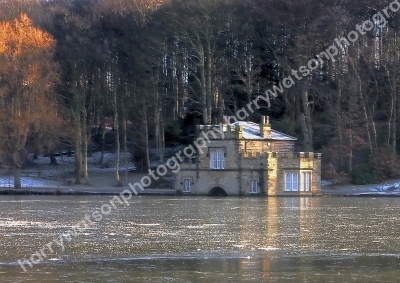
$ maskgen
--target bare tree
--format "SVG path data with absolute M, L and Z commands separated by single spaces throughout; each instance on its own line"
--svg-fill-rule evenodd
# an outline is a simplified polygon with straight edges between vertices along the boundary
M 20 176 L 20 170 L 26 158 L 25 146 L 30 135 L 47 130 L 53 126 L 61 123 L 61 118 L 53 90 L 54 85 L 58 79 L 58 66 L 52 59 L 55 42 L 51 35 L 34 26 L 32 20 L 25 14 L 21 14 L 17 20 L 0 22 L 0 103 L 1 107 L 0 116 L 0 128 L 1 156 L 6 163 L 13 167 L 15 181 L 13 185 L 17 188 L 21 187 Z

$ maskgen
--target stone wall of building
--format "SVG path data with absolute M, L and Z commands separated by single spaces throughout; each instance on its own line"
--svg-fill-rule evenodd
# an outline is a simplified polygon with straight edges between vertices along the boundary
M 243 139 L 239 141 L 239 150 L 242 152 L 293 152 L 294 150 L 294 141 L 279 141 L 269 140 L 271 141 L 265 140 L 249 140 Z
M 298 195 L 299 193 L 304 194 L 316 194 L 320 192 L 321 160 L 321 154 L 315 153 L 310 153 L 301 152 L 297 153 L 273 153 L 269 156 L 273 156 L 267 161 L 272 163 L 275 171 L 273 174 L 277 181 L 274 187 L 274 191 L 276 195 Z M 285 174 L 288 172 L 299 172 L 299 185 L 301 180 L 300 174 L 304 171 L 311 172 L 310 192 L 289 192 L 285 191 Z
M 191 194 L 200 195 L 207 195 L 214 187 L 219 187 L 226 191 L 228 195 L 238 195 L 239 189 L 239 180 L 238 171 L 234 170 L 224 171 L 222 174 L 216 170 L 201 170 L 197 171 L 191 170 L 181 170 L 179 174 L 176 176 L 175 187 L 176 190 L 183 191 L 183 180 L 186 178 L 191 178 L 193 183 L 192 184 L 192 190 Z
M 266 189 L 268 193 L 266 194 L 273 196 L 277 195 L 277 194 L 279 190 L 279 185 L 280 185 L 278 181 L 279 177 L 278 172 L 279 174 L 278 165 L 278 157 L 276 154 L 268 153 L 267 161 L 267 170 L 265 173 L 265 177 L 267 181 L 266 183 L 267 187 Z
M 195 159 L 182 163 L 180 172 L 176 176 L 176 189 L 183 188 L 183 179 L 187 178 L 191 178 L 193 182 L 192 194 L 206 195 L 213 187 L 219 187 L 223 189 L 230 195 L 250 195 L 251 180 L 257 180 L 259 183 L 260 195 L 267 195 L 272 196 L 281 195 L 318 194 L 320 190 L 321 161 L 320 154 L 308 153 L 291 153 L 287 154 L 279 153 L 243 153 L 237 154 L 237 159 L 231 152 L 231 158 L 224 161 L 228 164 L 234 164 L 230 167 L 226 167 L 222 170 L 209 169 L 209 158 L 205 154 L 198 158 L 203 161 L 199 163 L 193 162 Z M 285 191 L 285 173 L 288 172 L 298 172 L 300 177 L 301 172 L 306 171 L 311 173 L 310 192 L 289 192 Z M 204 167 L 198 166 L 202 163 L 208 163 Z
M 224 152 L 224 156 L 225 166 L 226 169 L 239 169 L 238 152 L 237 150 L 238 146 L 238 140 L 223 140 L 217 139 L 219 140 L 212 140 L 206 148 L 202 148 L 203 154 L 198 154 L 199 169 L 210 169 L 210 165 L 211 153 L 214 150 L 220 150 Z

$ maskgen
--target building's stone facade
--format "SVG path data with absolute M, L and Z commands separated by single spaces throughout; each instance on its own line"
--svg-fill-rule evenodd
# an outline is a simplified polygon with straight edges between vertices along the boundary
M 288 195 L 314 195 L 320 193 L 321 159 L 321 154 L 304 152 L 294 152 L 294 146 L 295 138 L 276 131 L 272 130 L 268 122 L 259 124 L 245 122 L 238 122 L 230 125 L 198 126 L 198 137 L 209 139 L 206 146 L 199 149 L 196 158 L 186 159 L 181 166 L 180 171 L 176 174 L 175 183 L 175 190 L 179 193 L 198 195 L 208 195 L 218 193 L 228 195 L 267 195 L 271 196 Z M 211 129 L 216 127 L 223 131 L 223 135 Z M 216 151 L 220 152 L 217 157 Z

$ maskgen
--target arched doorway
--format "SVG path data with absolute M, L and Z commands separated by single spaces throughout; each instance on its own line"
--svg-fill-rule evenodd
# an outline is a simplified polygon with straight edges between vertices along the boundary
M 208 196 L 228 196 L 227 192 L 223 189 L 219 187 L 215 187 L 213 188 L 209 191 Z

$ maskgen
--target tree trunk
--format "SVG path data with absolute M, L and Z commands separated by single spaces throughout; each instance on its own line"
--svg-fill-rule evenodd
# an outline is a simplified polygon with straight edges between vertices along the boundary
M 52 150 L 49 155 L 50 159 L 50 165 L 58 165 L 58 163 L 54 155 L 54 153 Z
M 388 144 L 391 144 L 392 148 L 392 151 L 395 156 L 396 152 L 396 147 L 397 127 L 397 111 L 398 107 L 397 96 L 397 84 L 396 77 L 394 77 L 393 83 L 391 87 L 391 99 L 392 97 L 391 106 L 391 111 L 389 121 L 389 131 Z
M 337 117 L 336 124 L 338 130 L 339 146 L 339 155 L 340 167 L 343 167 L 344 163 L 344 162 L 343 155 L 344 157 L 343 148 L 343 142 L 342 123 L 342 116 L 340 104 L 341 102 L 342 91 L 341 87 L 342 87 L 341 83 L 341 79 L 339 76 L 338 81 L 338 95 L 336 107 L 336 113 Z
M 206 73 L 206 85 L 207 105 L 207 113 L 208 115 L 207 120 L 207 124 L 212 124 L 212 107 L 213 101 L 212 96 L 212 67 L 211 52 L 211 48 L 210 43 L 208 40 L 207 44 Z
M 68 147 L 67 155 L 68 157 L 72 157 L 72 147 L 70 144 Z
M 122 184 L 120 178 L 119 171 L 120 153 L 120 149 L 119 130 L 119 123 L 118 110 L 117 97 L 116 90 L 115 88 L 113 92 L 114 106 L 114 120 L 115 130 L 116 154 L 116 158 L 115 163 L 116 169 L 115 174 L 117 185 L 117 186 L 121 186 Z
M 201 91 L 202 93 L 201 98 L 201 102 L 203 113 L 203 124 L 207 125 L 208 118 L 209 112 L 208 114 L 207 100 L 206 81 L 205 75 L 205 71 L 204 64 L 200 66 L 200 74 Z
M 81 139 L 82 141 L 81 134 L 81 126 L 78 120 L 78 128 L 76 132 L 77 136 L 76 135 L 75 154 L 75 169 L 76 179 L 75 183 L 77 184 L 81 184 L 81 175 L 82 169 L 81 150 Z
M 144 125 L 144 129 L 145 149 L 145 154 L 146 170 L 150 169 L 150 160 L 149 143 L 149 134 L 147 118 L 146 111 L 144 111 L 144 122 L 143 120 Z
M 369 149 L 372 156 L 374 153 L 374 147 L 371 135 L 370 127 L 370 123 L 366 107 L 366 103 L 364 99 L 364 97 L 362 93 L 361 86 L 360 87 L 360 94 L 361 104 L 363 112 L 364 119 L 366 124 L 366 132 L 368 140 L 369 145 Z M 360 82 L 361 84 L 361 81 Z
M 125 111 L 123 111 L 123 119 L 122 123 L 123 129 L 123 139 L 124 149 L 125 157 L 124 155 L 125 171 L 125 186 L 128 186 L 128 159 L 127 140 L 127 123 L 126 118 Z
M 105 120 L 104 113 L 101 118 L 101 151 L 101 155 L 99 163 L 101 166 L 103 163 L 104 158 L 105 142 L 105 136 L 106 132 L 105 125 Z
M 21 168 L 19 167 L 14 167 L 14 188 L 21 188 Z
M 348 166 L 348 172 L 351 173 L 352 171 L 352 167 L 353 149 L 353 141 L 352 122 L 352 108 L 354 104 L 353 102 L 355 97 L 352 94 L 349 98 L 349 106 L 348 110 L 349 124 L 349 150 L 348 157 L 349 155 Z
M 223 97 L 221 91 L 220 93 L 218 88 L 216 89 L 217 101 L 217 111 L 216 124 L 218 124 L 222 121 L 223 117 Z M 249 94 L 249 97 L 251 97 L 251 94 Z
M 185 84 L 183 80 L 183 76 L 181 74 L 181 78 L 180 76 L 178 83 L 180 91 L 177 88 L 177 95 L 179 99 L 178 108 L 178 114 L 179 118 L 184 118 L 185 115 L 184 110 L 185 89 Z
M 309 134 L 307 128 L 305 116 L 302 112 L 300 115 L 300 117 L 301 127 L 303 135 L 303 139 L 304 149 L 306 152 L 311 152 L 310 149 L 310 145 Z
M 61 157 L 62 165 L 63 172 L 62 177 L 65 178 L 66 176 L 66 169 L 64 157 L 62 151 L 60 157 Z
M 352 166 L 353 150 L 352 151 L 353 143 L 353 139 L 352 126 L 350 121 L 349 134 L 349 157 L 348 168 L 349 166 L 348 170 L 350 174 L 352 171 Z
M 349 135 L 349 152 L 348 157 L 349 155 L 348 166 L 348 170 L 350 174 L 353 170 L 353 135 L 354 137 L 353 128 L 353 109 L 357 109 L 356 104 L 357 106 L 357 87 L 354 82 L 350 87 L 350 94 L 348 97 L 348 101 L 349 105 L 348 112 L 349 125 L 348 129 Z
M 397 153 L 396 143 L 397 135 L 397 116 L 398 106 L 397 93 L 397 89 L 395 89 L 394 97 L 394 101 L 393 106 L 394 104 L 393 118 L 392 137 L 392 146 L 393 154 L 396 155 Z
M 305 151 L 312 152 L 314 151 L 313 142 L 313 134 L 312 121 L 308 98 L 308 91 L 304 89 L 302 89 L 302 107 L 303 113 L 301 121 L 304 140 L 305 146 Z
M 366 103 L 366 99 L 363 93 L 362 86 L 362 80 L 358 71 L 350 57 L 350 62 L 354 70 L 354 74 L 356 77 L 358 81 L 358 91 L 361 103 L 362 113 L 363 111 L 364 120 L 366 127 L 366 132 L 369 144 L 369 147 L 371 155 L 375 154 L 374 153 L 374 147 L 373 142 L 371 137 L 370 124 L 370 120 L 368 115 Z
M 179 115 L 179 78 L 177 77 L 176 76 L 173 80 L 173 88 L 174 98 L 173 115 L 173 120 L 177 120 L 180 118 Z
M 163 144 L 164 136 L 163 132 L 164 130 L 162 126 L 162 109 L 157 107 L 155 110 L 156 122 L 156 139 L 159 158 L 161 164 L 164 164 L 164 148 Z
M 88 142 L 87 131 L 84 131 L 82 134 L 82 161 L 83 165 L 82 168 L 83 176 L 85 180 L 85 184 L 87 185 L 91 184 L 89 183 L 88 172 Z

